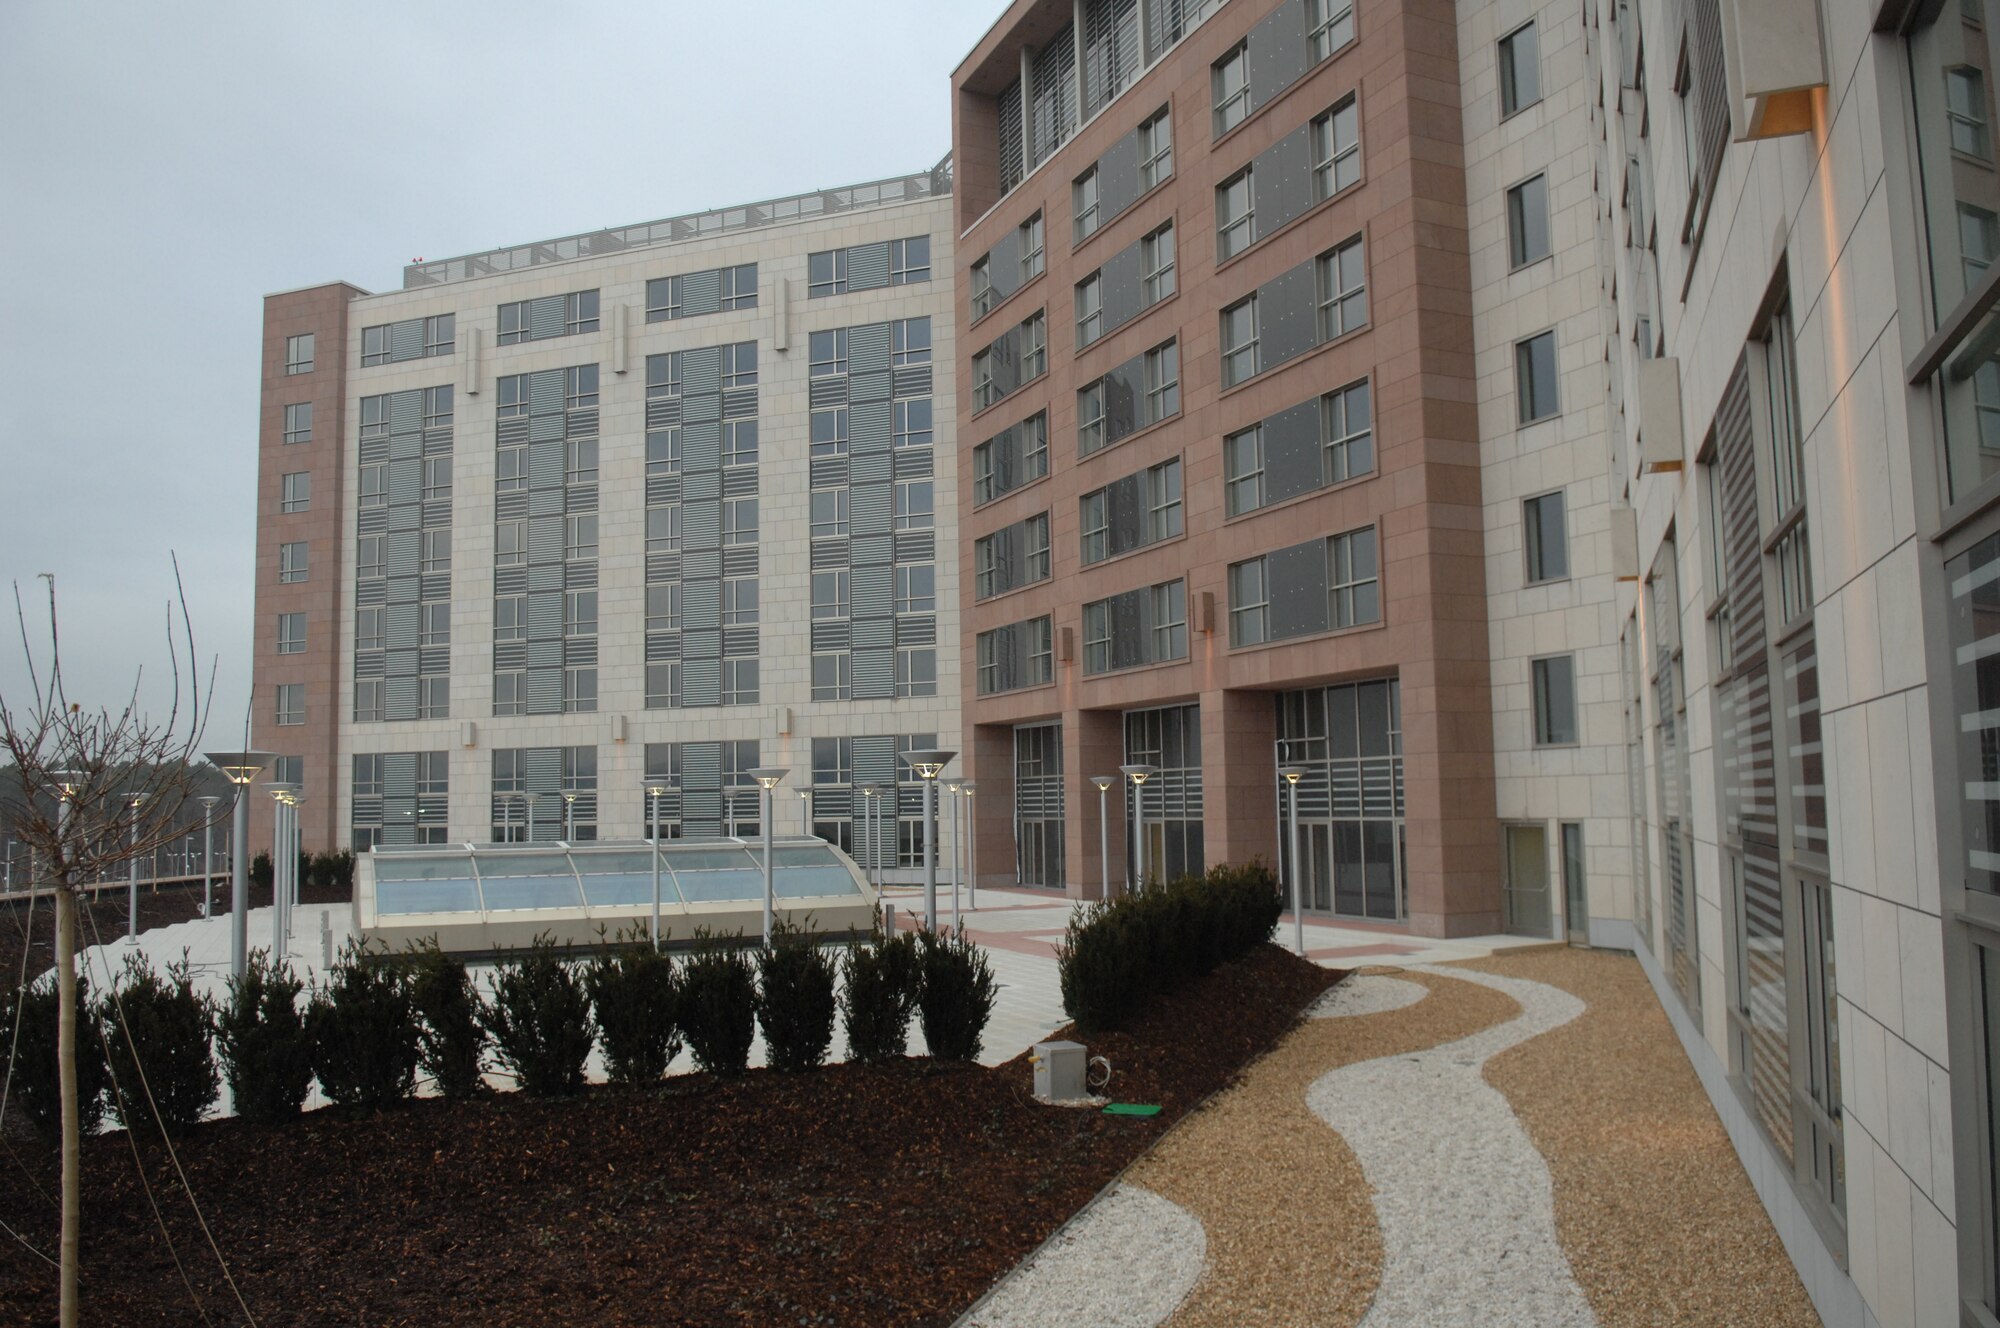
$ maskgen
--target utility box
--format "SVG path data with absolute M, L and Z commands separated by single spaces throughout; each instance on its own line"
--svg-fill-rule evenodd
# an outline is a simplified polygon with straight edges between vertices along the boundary
M 1050 1041 L 1036 1044 L 1033 1050 L 1034 1094 L 1040 1100 L 1050 1102 L 1066 1102 L 1088 1097 L 1086 1085 L 1086 1050 L 1083 1045 L 1069 1041 Z

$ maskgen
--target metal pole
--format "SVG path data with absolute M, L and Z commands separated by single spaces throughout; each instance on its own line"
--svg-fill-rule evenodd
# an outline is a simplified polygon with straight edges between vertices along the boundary
M 1295 953 L 1304 957 L 1303 919 L 1301 881 L 1302 868 L 1299 851 L 1297 808 L 1297 781 L 1288 779 L 1290 799 L 1289 850 L 1292 881 L 1292 905 L 1294 916 Z
M 766 949 L 770 949 L 773 923 L 773 870 L 772 851 L 773 829 L 771 822 L 773 809 L 771 788 L 767 786 L 763 790 L 763 814 L 761 818 L 764 887 L 763 908 L 763 941 Z
M 129 861 L 128 892 L 128 930 L 126 941 L 128 945 L 137 945 L 138 897 L 138 859 L 136 855 L 138 828 L 139 799 L 133 798 L 130 802 L 132 813 L 129 842 L 131 853 Z
M 1143 893 L 1148 885 L 1146 870 L 1147 845 L 1145 833 L 1143 793 L 1143 783 L 1133 785 L 1136 849 L 1137 889 Z
M 923 779 L 924 791 L 924 871 L 927 929 L 935 932 L 937 925 L 937 893 L 935 843 L 935 811 L 936 779 L 934 775 Z
M 204 823 L 203 848 L 204 891 L 202 917 L 206 918 L 212 915 L 212 817 L 213 801 L 208 799 L 208 816 Z
M 243 848 L 248 835 L 248 783 L 236 785 L 236 805 L 234 810 L 231 846 L 232 944 L 231 955 L 231 973 L 239 980 L 246 969 L 248 888 L 247 863 Z
M 1100 783 L 1100 844 L 1102 897 L 1108 900 L 1112 897 L 1112 891 L 1108 863 L 1108 783 Z
M 527 824 L 528 843 L 535 843 L 535 824 L 533 816 L 533 801 L 529 794 L 523 793 L 524 814 Z
M 652 884 L 652 933 L 653 947 L 657 952 L 660 948 L 661 908 L 659 841 L 659 795 L 657 791 L 649 790 L 651 805 L 652 850 L 651 854 Z
M 272 851 L 273 928 L 272 957 L 274 961 L 282 952 L 282 921 L 280 903 L 282 897 L 284 878 L 282 861 L 284 849 L 289 839 L 284 828 L 285 804 L 278 800 L 274 805 L 274 835 Z
M 968 833 L 967 848 L 968 890 L 968 907 L 973 911 L 977 912 L 976 831 L 976 824 L 974 816 L 974 805 L 971 801 L 973 790 L 967 788 L 964 792 L 967 798 L 966 823 Z
M 952 927 L 955 933 L 961 926 L 959 887 L 959 811 L 960 801 L 955 786 L 946 790 L 952 794 L 952 827 L 951 846 Z

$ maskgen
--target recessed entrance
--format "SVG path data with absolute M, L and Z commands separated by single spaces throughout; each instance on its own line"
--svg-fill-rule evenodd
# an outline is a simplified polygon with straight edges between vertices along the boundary
M 1552 910 L 1549 886 L 1547 832 L 1543 825 L 1510 825 L 1505 827 L 1505 854 L 1504 925 L 1509 934 L 1547 938 L 1552 936 Z

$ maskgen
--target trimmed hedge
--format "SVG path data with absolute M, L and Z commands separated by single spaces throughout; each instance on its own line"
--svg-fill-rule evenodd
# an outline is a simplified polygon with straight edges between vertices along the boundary
M 11 1103 L 24 1111 L 45 1139 L 60 1138 L 61 1110 L 58 1055 L 60 1002 L 55 974 L 52 970 L 0 1003 L 0 1034 L 12 1034 L 0 1043 L 0 1063 L 11 1075 Z M 101 1032 L 95 1021 L 88 977 L 79 973 L 75 988 L 77 1088 L 81 1133 L 86 1138 L 96 1132 L 103 1117 L 108 1080 Z
M 421 1067 L 442 1097 L 463 1098 L 477 1094 L 485 1088 L 481 1062 L 488 1036 L 478 1017 L 480 998 L 463 961 L 442 951 L 434 936 L 412 945 L 405 964 L 411 1001 L 419 1022 L 418 1056 Z
M 583 970 L 583 981 L 595 1015 L 608 1080 L 613 1084 L 642 1088 L 659 1082 L 682 1047 L 678 1022 L 679 978 L 671 955 L 654 947 L 643 926 L 633 937 L 620 936 L 617 948 L 592 958 Z
M 567 1096 L 583 1090 L 584 1067 L 596 1033 L 590 1002 L 576 966 L 560 956 L 552 937 L 537 936 L 525 957 L 506 958 L 496 968 L 492 1002 L 481 1005 L 478 1018 L 493 1038 L 498 1063 L 515 1076 L 522 1089 L 534 1096 Z
M 922 1028 L 931 1057 L 942 1060 L 976 1061 L 982 1046 L 984 1029 L 991 1016 L 997 996 L 991 967 L 982 949 L 961 934 L 946 930 L 935 933 L 926 929 L 919 932 L 917 963 L 920 979 L 918 1002 Z
M 1201 878 L 1185 877 L 1162 887 L 1076 907 L 1058 957 L 1060 985 L 1066 1013 L 1084 1030 L 1095 1031 L 1121 1027 L 1157 996 L 1176 990 L 1270 939 L 1283 908 L 1275 875 L 1261 860 L 1241 866 L 1218 865 Z
M 759 983 L 757 1013 L 766 1043 L 768 1063 L 777 1070 L 792 1072 L 815 1069 L 825 1061 L 831 1041 L 836 1007 L 837 958 L 821 946 L 817 934 L 780 920 L 774 924 L 771 947 L 757 952 Z
M 717 938 L 705 929 L 695 929 L 693 952 L 681 967 L 678 1021 L 697 1067 L 725 1078 L 744 1073 L 755 1031 L 758 997 L 753 961 L 739 946 L 741 937 Z
M 187 960 L 168 967 L 164 980 L 137 952 L 127 954 L 120 984 L 101 998 L 97 1009 L 112 1073 L 112 1110 L 128 1131 L 185 1131 L 200 1121 L 219 1096 L 220 1082 L 212 1050 L 214 1012 L 210 1000 L 194 990 Z
M 313 1079 L 313 1044 L 301 998 L 307 986 L 284 965 L 272 962 L 268 949 L 251 951 L 243 976 L 228 978 L 229 997 L 216 1013 L 216 1043 L 238 1117 L 268 1123 L 297 1118 Z
M 916 1009 L 919 983 L 917 944 L 914 934 L 883 935 L 879 919 L 871 945 L 850 947 L 844 961 L 844 984 L 841 1001 L 850 1058 L 865 1063 L 880 1063 L 904 1056 L 910 1021 Z
M 314 1067 L 322 1092 L 335 1105 L 370 1110 L 392 1107 L 413 1096 L 419 1053 L 419 1030 L 406 973 L 401 967 L 369 953 L 356 941 L 349 941 L 321 988 L 313 992 L 306 1023 L 314 1046 Z

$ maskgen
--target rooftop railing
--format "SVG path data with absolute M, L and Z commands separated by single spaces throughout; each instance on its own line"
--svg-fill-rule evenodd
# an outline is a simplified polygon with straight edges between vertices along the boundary
M 627 227 L 595 231 L 452 258 L 409 264 L 404 268 L 404 289 L 416 289 L 554 263 L 680 242 L 949 194 L 952 189 L 952 161 L 949 153 L 928 171 L 849 186 L 673 217 Z

